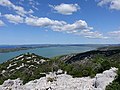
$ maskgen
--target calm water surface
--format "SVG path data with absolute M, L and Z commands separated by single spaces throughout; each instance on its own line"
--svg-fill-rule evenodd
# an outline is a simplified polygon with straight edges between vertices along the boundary
M 63 47 L 59 46 L 57 47 L 52 47 L 38 48 L 34 49 L 24 50 L 14 52 L 4 53 L 0 53 L 0 63 L 1 63 L 14 57 L 21 54 L 29 52 L 32 53 L 34 53 L 41 56 L 48 57 L 48 58 L 61 55 L 74 53 L 78 53 L 91 50 L 98 48 L 96 47 L 79 46 L 61 46 Z

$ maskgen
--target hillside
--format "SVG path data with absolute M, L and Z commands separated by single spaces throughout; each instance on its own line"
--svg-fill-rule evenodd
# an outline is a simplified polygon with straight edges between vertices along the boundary
M 0 90 L 105 90 L 105 88 L 109 83 L 113 81 L 116 75 L 116 72 L 117 68 L 110 68 L 112 69 L 107 70 L 102 73 L 97 74 L 95 77 L 95 78 L 86 77 L 78 78 L 73 78 L 72 76 L 65 73 L 63 74 L 57 74 L 57 75 L 55 74 L 56 72 L 53 73 L 51 72 L 44 77 L 39 78 L 41 79 L 36 79 L 29 82 L 23 85 L 22 80 L 19 79 L 11 80 L 10 79 L 6 81 L 1 85 L 0 86 Z M 60 69 L 59 71 L 61 71 Z
M 66 55 L 61 56 L 52 58 L 51 59 L 40 56 L 37 55 L 33 53 L 29 53 L 23 54 L 13 58 L 10 60 L 1 64 L 0 65 L 0 84 L 1 84 L 6 80 L 10 79 L 14 79 L 21 78 L 19 79 L 23 80 L 23 84 L 27 83 L 32 80 L 39 79 L 39 78 L 44 76 L 49 72 L 58 71 L 56 70 L 62 69 L 64 74 L 65 71 L 67 71 L 67 74 L 71 75 L 73 78 L 76 77 L 86 77 L 91 76 L 89 77 L 93 78 L 95 77 L 97 73 L 101 73 L 106 70 L 108 70 L 112 67 L 114 67 L 118 68 L 117 74 L 118 74 L 112 84 L 109 85 L 111 86 L 107 86 L 106 90 L 120 90 L 115 87 L 120 87 L 120 53 L 120 49 L 113 49 L 111 50 L 95 50 L 82 53 Z
M 119 45 L 114 46 L 116 45 L 111 45 L 103 47 L 98 48 L 98 50 L 104 51 L 111 50 L 120 50 L 120 45 L 118 44 Z
M 106 87 L 106 90 L 119 90 L 120 88 L 120 46 L 119 48 L 118 46 L 113 48 L 105 49 L 109 47 L 107 47 L 105 48 L 104 46 L 104 50 L 100 50 L 90 51 L 82 53 L 77 54 L 69 58 L 70 57 L 64 56 L 59 59 L 62 60 L 66 63 L 67 63 L 66 67 L 64 68 L 68 73 L 74 77 L 78 77 L 89 76 L 94 77 L 97 73 L 101 73 L 105 70 L 111 69 L 109 68 L 111 67 L 115 67 L 119 68 L 117 72 L 118 76 L 116 78 L 113 82 L 114 83 L 112 83 Z
M 22 54 L 16 57 L 15 57 L 8 61 L 1 64 L 0 65 L 0 84 L 2 84 L 4 80 L 9 79 L 9 78 L 12 79 L 20 78 L 25 81 L 23 82 L 25 83 L 30 80 L 37 78 L 41 78 L 40 77 L 45 75 L 39 75 L 41 71 L 42 72 L 45 71 L 41 69 L 44 67 L 43 63 L 44 64 L 50 60 L 47 58 L 42 57 L 37 55 L 33 53 L 25 53 L 27 54 Z

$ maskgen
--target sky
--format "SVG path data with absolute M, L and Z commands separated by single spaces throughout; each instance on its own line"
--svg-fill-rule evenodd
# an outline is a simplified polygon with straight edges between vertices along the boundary
M 120 0 L 0 0 L 0 45 L 9 44 L 9 45 L 22 44 L 120 44 Z

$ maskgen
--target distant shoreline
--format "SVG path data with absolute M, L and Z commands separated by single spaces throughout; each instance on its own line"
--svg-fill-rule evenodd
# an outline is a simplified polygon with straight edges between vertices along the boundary
M 4 53 L 13 52 L 24 50 L 34 49 L 39 48 L 53 47 L 59 47 L 72 46 L 81 46 L 94 47 L 100 47 L 97 49 L 100 49 L 107 46 L 107 47 L 110 46 L 119 46 L 119 44 L 113 45 L 115 44 L 34 44 L 32 45 L 0 45 L 0 53 Z
M 60 46 L 58 47 L 67 46 L 84 46 L 91 47 L 98 46 L 102 46 L 100 45 L 92 44 L 94 45 L 90 44 L 62 44 L 64 45 L 60 44 L 56 44 L 50 45 L 52 44 L 48 45 L 50 44 L 46 45 L 48 44 L 44 45 L 3 45 L 1 46 L 0 44 L 0 53 L 5 53 L 18 51 L 25 50 L 34 49 L 39 48 L 52 47 L 56 47 Z M 105 46 L 105 45 L 104 44 L 104 46 Z
M 0 53 L 5 53 L 18 51 L 25 50 L 31 49 L 29 48 L 0 48 Z

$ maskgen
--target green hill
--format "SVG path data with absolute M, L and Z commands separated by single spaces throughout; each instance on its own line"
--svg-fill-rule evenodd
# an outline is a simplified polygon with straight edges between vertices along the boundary
M 2 84 L 4 80 L 9 79 L 9 78 L 12 79 L 21 78 L 24 82 L 25 83 L 36 78 L 39 78 L 44 75 L 39 73 L 45 72 L 43 71 L 48 68 L 44 66 L 47 66 L 47 62 L 49 61 L 49 58 L 45 58 L 41 56 L 39 56 L 33 53 L 29 54 L 31 53 L 25 53 L 27 54 L 22 54 L 18 56 L 13 58 L 10 60 L 8 60 L 8 61 L 1 64 L 0 65 L 0 84 Z M 48 70 L 49 72 L 49 69 Z
M 37 54 L 32 53 L 28 53 L 20 55 L 9 60 L 8 61 L 1 64 L 0 65 L 0 84 L 2 84 L 5 80 L 10 79 L 14 79 L 18 78 L 22 79 L 24 83 L 27 83 L 28 81 L 36 79 L 41 77 L 45 75 L 44 73 L 47 73 L 53 71 L 58 71 L 56 70 L 61 69 L 64 71 L 68 71 L 66 72 L 74 77 L 84 77 L 89 76 L 94 77 L 97 73 L 101 73 L 106 70 L 111 69 L 109 68 L 114 67 L 119 68 L 118 72 L 118 76 L 116 78 L 113 83 L 112 83 L 108 86 L 107 86 L 106 90 L 119 90 L 118 87 L 120 87 L 120 49 L 118 49 L 114 48 L 116 49 L 99 50 L 95 50 L 82 53 L 66 55 L 56 57 L 52 58 L 51 59 L 36 55 Z

